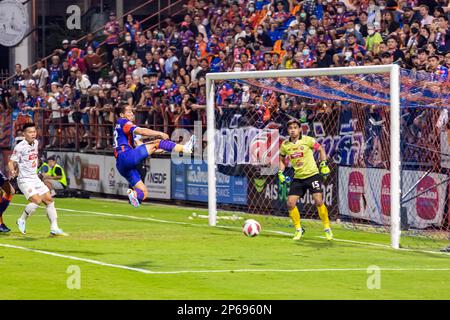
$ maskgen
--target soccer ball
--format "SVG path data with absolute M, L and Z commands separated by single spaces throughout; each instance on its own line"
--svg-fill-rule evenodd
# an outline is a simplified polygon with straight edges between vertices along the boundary
M 254 237 L 258 235 L 259 234 L 261 230 L 261 226 L 260 225 L 256 220 L 252 219 L 247 219 L 249 220 L 246 220 L 243 226 L 243 232 L 246 236 L 250 237 Z

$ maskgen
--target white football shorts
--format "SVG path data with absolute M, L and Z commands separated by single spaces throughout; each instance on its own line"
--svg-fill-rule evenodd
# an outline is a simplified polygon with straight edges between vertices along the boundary
M 40 179 L 26 180 L 19 180 L 18 178 L 18 186 L 22 193 L 23 193 L 27 200 L 33 196 L 35 195 L 39 195 L 41 196 L 49 192 L 49 190 L 47 186 Z

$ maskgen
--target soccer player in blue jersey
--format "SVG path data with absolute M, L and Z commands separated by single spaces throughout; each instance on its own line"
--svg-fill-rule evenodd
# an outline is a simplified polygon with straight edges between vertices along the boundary
M 0 199 L 0 233 L 6 233 L 10 231 L 11 231 L 4 223 L 3 218 L 3 214 L 6 210 L 9 205 L 15 191 L 8 180 L 6 178 L 0 170 L 0 188 L 3 192 L 3 194 L 1 198 Z
M 169 136 L 165 133 L 144 128 L 140 128 L 133 123 L 135 116 L 131 106 L 125 104 L 116 108 L 116 114 L 118 117 L 114 132 L 114 154 L 116 158 L 116 167 L 119 172 L 128 182 L 132 189 L 128 189 L 127 192 L 131 205 L 138 208 L 140 204 L 148 195 L 148 191 L 140 176 L 139 171 L 137 168 L 138 164 L 159 149 L 169 152 L 173 151 L 192 154 L 196 140 L 194 134 L 186 145 L 177 144 L 169 139 Z M 136 139 L 136 135 L 147 137 L 156 137 L 161 138 L 146 144 Z

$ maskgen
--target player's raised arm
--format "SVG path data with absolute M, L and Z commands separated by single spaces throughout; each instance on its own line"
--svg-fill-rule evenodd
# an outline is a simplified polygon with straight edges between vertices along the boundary
M 134 123 L 135 117 L 131 106 L 126 104 L 118 107 L 115 112 L 119 119 L 121 127 L 126 135 L 131 134 L 135 134 L 148 137 L 160 137 L 164 140 L 168 140 L 169 136 L 165 133 L 145 128 L 138 127 Z
M 166 140 L 170 139 L 169 138 L 168 134 L 158 131 L 152 130 L 150 129 L 137 127 L 134 131 L 137 134 L 148 137 L 161 137 L 161 139 Z

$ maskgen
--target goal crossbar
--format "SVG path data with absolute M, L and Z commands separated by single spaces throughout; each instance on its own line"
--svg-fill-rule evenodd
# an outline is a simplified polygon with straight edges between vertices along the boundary
M 214 227 L 217 222 L 216 176 L 215 133 L 215 82 L 227 80 L 302 77 L 333 76 L 355 75 L 362 74 L 389 74 L 390 78 L 390 196 L 391 246 L 395 249 L 399 249 L 400 243 L 401 180 L 400 134 L 400 69 L 398 65 L 390 64 L 391 65 L 325 68 L 299 69 L 279 70 L 213 73 L 207 73 L 206 78 L 207 112 L 207 135 L 208 195 L 209 224 Z

